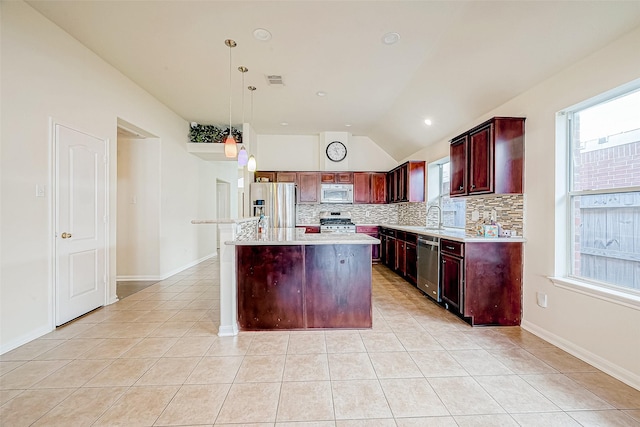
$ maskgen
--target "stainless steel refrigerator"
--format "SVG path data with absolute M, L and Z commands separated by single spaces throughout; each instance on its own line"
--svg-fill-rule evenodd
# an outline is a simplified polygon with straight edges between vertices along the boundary
M 269 218 L 269 226 L 275 228 L 296 227 L 296 187 L 294 183 L 278 183 L 270 182 L 268 183 L 250 183 L 250 191 L 251 207 L 253 216 L 258 216 L 262 213 Z

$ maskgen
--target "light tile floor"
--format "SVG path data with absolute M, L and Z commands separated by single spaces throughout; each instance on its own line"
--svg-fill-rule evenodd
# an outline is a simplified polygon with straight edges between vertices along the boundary
M 219 313 L 218 263 L 215 258 L 87 315 L 0 357 L 0 426 L 151 426 L 190 425 L 303 426 L 640 426 L 640 393 L 520 328 L 471 327 L 428 300 L 414 288 L 381 265 L 374 266 L 374 327 L 370 330 L 312 331 L 241 333 L 238 337 L 220 338 L 216 336 Z

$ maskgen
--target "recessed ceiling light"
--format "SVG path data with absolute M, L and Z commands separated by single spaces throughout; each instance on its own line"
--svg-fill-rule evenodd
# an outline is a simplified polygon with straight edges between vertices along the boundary
M 395 32 L 391 32 L 384 34 L 381 40 L 383 44 L 390 45 L 397 43 L 400 39 L 400 37 L 399 33 Z
M 289 123 L 287 122 L 281 122 L 280 125 L 283 126 L 288 126 Z
M 264 41 L 268 41 L 272 38 L 272 34 L 267 30 L 262 28 L 258 28 L 253 31 L 253 35 L 257 40 Z
M 322 91 L 318 91 L 317 93 L 316 91 L 316 95 L 320 97 L 322 97 L 326 96 L 326 92 Z
M 350 127 L 353 125 L 349 124 L 345 124 L 345 127 Z
M 425 119 L 424 122 L 427 126 L 431 126 L 432 125 L 432 121 L 429 119 Z

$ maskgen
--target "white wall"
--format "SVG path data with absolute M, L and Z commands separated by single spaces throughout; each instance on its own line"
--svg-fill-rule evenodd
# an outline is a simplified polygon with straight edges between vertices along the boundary
M 321 143 L 319 135 L 258 135 L 257 142 L 257 150 L 258 170 L 269 171 L 279 170 L 308 171 L 315 171 L 324 170 L 324 157 L 320 159 L 320 155 L 324 155 L 324 151 L 319 148 Z M 396 161 L 369 138 L 365 136 L 352 136 L 349 140 L 349 149 L 348 153 L 349 165 L 349 170 L 358 171 L 388 171 L 399 165 Z
M 526 116 L 525 157 L 525 236 L 523 315 L 523 327 L 580 357 L 611 374 L 640 389 L 640 366 L 638 354 L 640 347 L 640 310 L 628 307 L 557 287 L 547 278 L 554 275 L 556 251 L 554 236 L 561 236 L 564 230 L 555 227 L 554 220 L 556 205 L 555 180 L 564 178 L 555 174 L 556 133 L 555 124 L 555 113 L 563 109 L 640 77 L 640 56 L 637 51 L 640 44 L 640 27 L 629 34 L 505 104 L 461 128 L 447 139 L 493 116 Z M 410 156 L 431 161 L 441 158 L 448 148 L 448 140 Z M 536 305 L 536 291 L 548 294 L 548 308 L 542 308 Z
M 160 226 L 158 213 L 160 209 L 160 142 L 156 139 L 135 139 L 117 138 L 117 193 L 116 244 L 116 272 L 118 280 L 152 280 L 160 277 L 159 252 L 159 238 Z
M 51 165 L 49 124 L 50 118 L 109 141 L 110 195 L 109 199 L 110 233 L 109 265 L 109 300 L 115 300 L 116 256 L 116 201 L 117 178 L 116 131 L 119 117 L 157 136 L 160 144 L 160 189 L 159 230 L 160 276 L 181 270 L 212 254 L 215 250 L 215 238 L 209 243 L 204 227 L 191 225 L 189 220 L 200 217 L 203 210 L 201 193 L 215 192 L 216 166 L 186 153 L 186 136 L 189 124 L 175 114 L 75 40 L 21 1 L 1 2 L 1 134 L 1 162 L 0 285 L 0 354 L 51 330 L 52 325 L 52 262 Z M 35 184 L 47 184 L 46 198 L 35 198 Z

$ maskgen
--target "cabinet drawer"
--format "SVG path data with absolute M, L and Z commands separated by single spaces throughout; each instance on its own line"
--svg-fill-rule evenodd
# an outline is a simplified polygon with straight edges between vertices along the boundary
M 394 237 L 396 236 L 396 231 L 392 229 L 386 228 L 381 228 L 381 233 L 387 236 Z
M 441 242 L 441 252 L 450 254 L 456 256 L 460 257 L 464 257 L 464 243 L 450 240 L 442 239 Z
M 320 233 L 320 226 L 305 226 L 305 233 Z
M 396 238 L 399 240 L 403 240 L 403 242 L 406 238 L 406 233 L 402 231 L 396 231 Z
M 408 243 L 417 244 L 417 235 L 412 233 L 407 233 L 409 232 L 405 233 L 405 241 Z
M 373 234 L 377 235 L 378 233 L 378 227 L 376 226 L 356 226 L 356 232 L 358 233 Z

